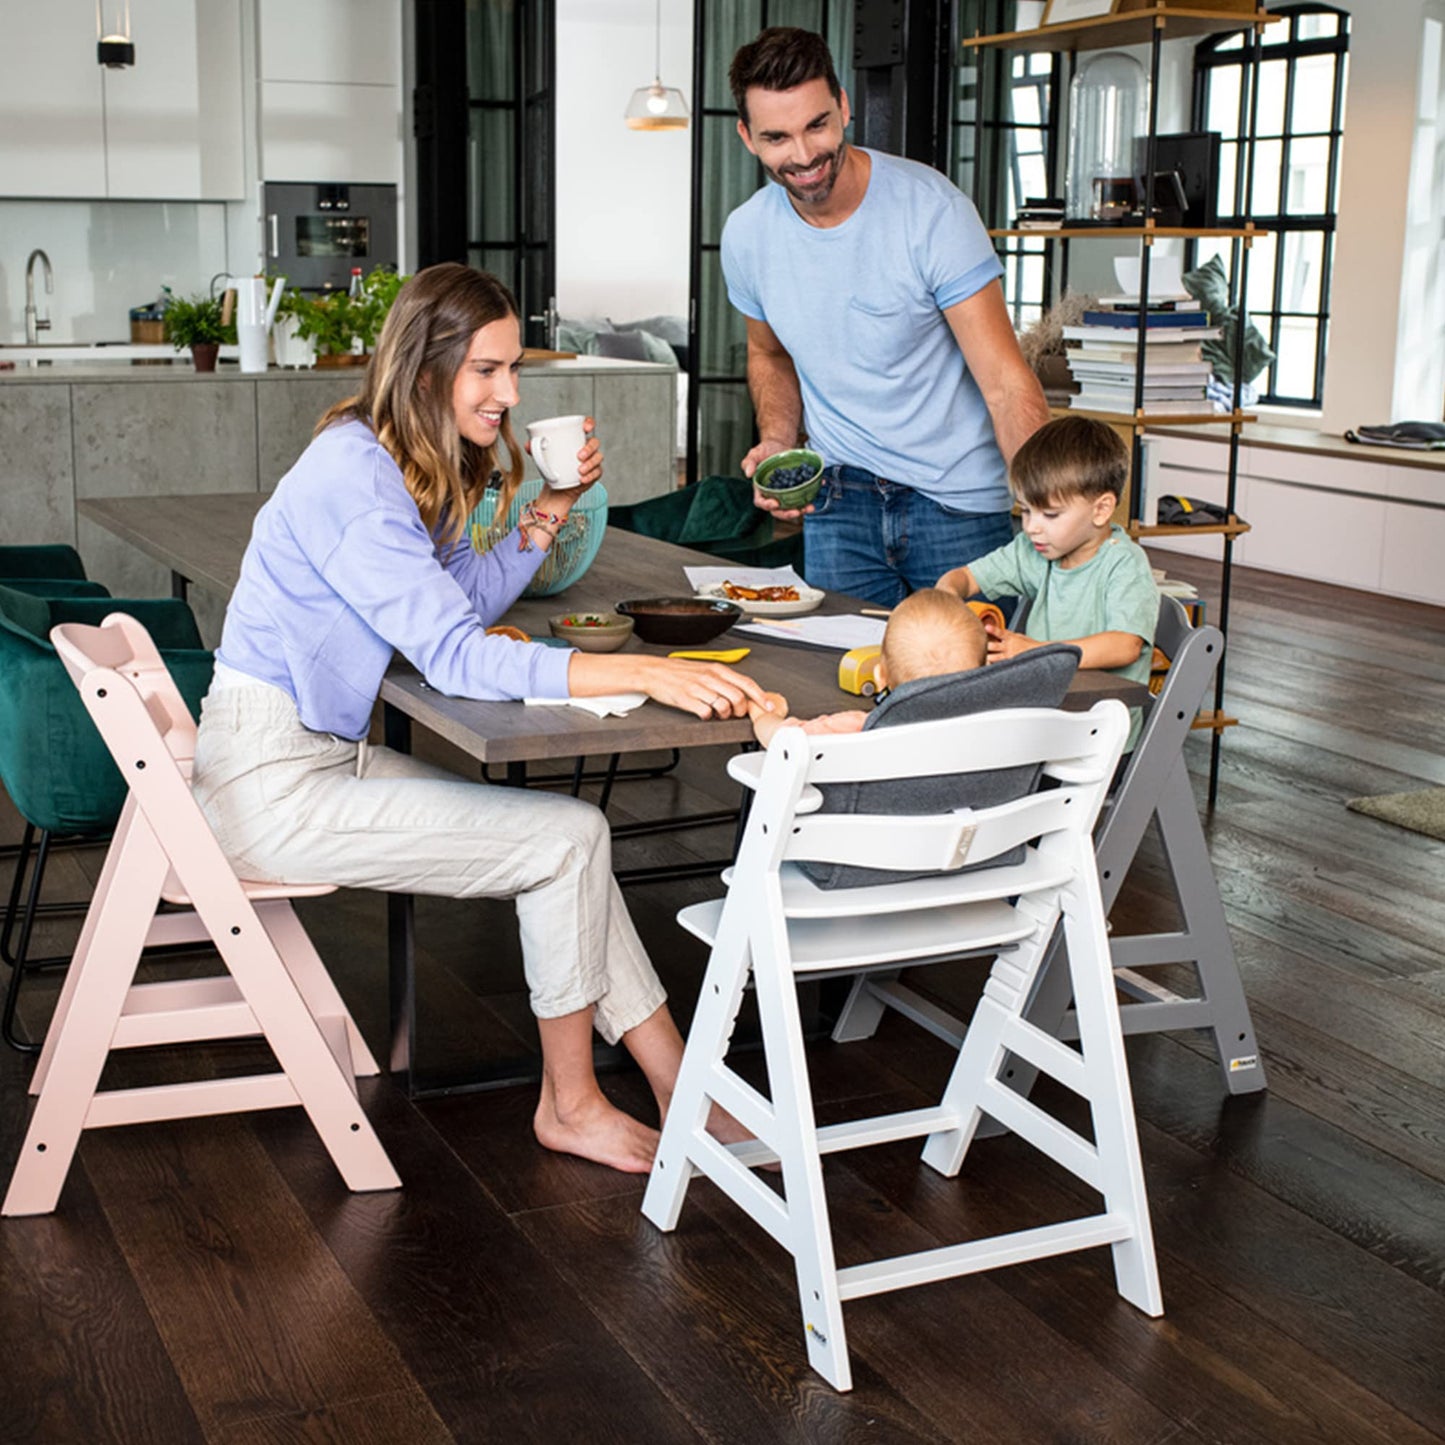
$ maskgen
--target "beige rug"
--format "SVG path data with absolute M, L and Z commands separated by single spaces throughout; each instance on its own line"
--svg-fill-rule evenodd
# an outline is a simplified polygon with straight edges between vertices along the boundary
M 1432 787 L 1408 792 L 1360 797 L 1348 801 L 1346 805 L 1351 810 L 1445 841 L 1445 787 Z

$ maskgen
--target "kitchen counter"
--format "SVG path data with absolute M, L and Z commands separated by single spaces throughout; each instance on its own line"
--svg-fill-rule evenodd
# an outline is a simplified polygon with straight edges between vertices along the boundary
M 363 375 L 360 368 L 280 370 L 244 375 L 233 365 L 198 374 L 185 357 L 170 364 L 87 361 L 17 367 L 0 373 L 0 537 L 11 543 L 68 542 L 78 547 L 91 575 L 119 596 L 163 595 L 170 587 L 164 569 L 77 513 L 77 503 L 90 497 L 270 491 L 308 443 L 318 417 L 333 403 L 355 394 Z M 519 439 L 528 420 L 579 412 L 595 417 L 606 455 L 605 483 L 611 501 L 630 504 L 674 487 L 677 371 L 661 365 L 583 356 L 575 360 L 529 360 L 513 425 Z M 220 620 L 200 597 L 196 611 L 208 643 L 217 640 Z

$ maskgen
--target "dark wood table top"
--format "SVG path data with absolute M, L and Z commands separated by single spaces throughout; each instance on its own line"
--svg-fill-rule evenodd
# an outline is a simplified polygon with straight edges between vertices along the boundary
M 411 665 L 398 657 L 384 678 L 381 700 L 484 763 L 498 764 L 664 748 L 740 743 L 753 737 L 747 719 L 703 720 L 650 701 L 625 717 L 600 719 L 570 705 L 542 707 L 448 697 L 429 688 Z M 227 596 L 236 584 L 254 516 L 269 494 L 253 493 L 90 499 L 79 502 L 79 511 L 194 583 Z M 718 566 L 717 557 L 610 528 L 600 553 L 585 575 L 565 592 L 552 597 L 520 600 L 505 620 L 536 636 L 548 636 L 548 617 L 566 611 L 605 610 L 628 598 L 688 594 L 684 566 Z M 799 717 L 868 704 L 836 686 L 838 651 L 776 642 L 734 630 L 705 645 L 713 650 L 746 645 L 752 652 L 737 666 L 770 690 L 782 692 Z M 1081 711 L 1111 696 L 1136 705 L 1147 695 L 1144 687 L 1101 672 L 1080 672 L 1064 705 Z M 819 610 L 827 615 L 857 611 L 860 601 L 830 593 Z M 664 655 L 671 649 L 644 644 L 633 638 L 623 651 Z

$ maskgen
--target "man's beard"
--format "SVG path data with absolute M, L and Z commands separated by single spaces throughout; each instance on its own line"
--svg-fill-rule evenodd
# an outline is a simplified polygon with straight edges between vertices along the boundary
M 825 153 L 813 159 L 812 165 L 805 167 L 789 166 L 776 170 L 764 166 L 765 171 L 771 179 L 782 186 L 792 198 L 805 204 L 819 204 L 827 201 L 841 172 L 846 157 L 847 141 L 840 141 L 839 148 L 829 156 Z M 806 189 L 795 185 L 789 177 L 801 171 L 814 169 L 818 163 L 825 160 L 829 162 L 821 180 Z

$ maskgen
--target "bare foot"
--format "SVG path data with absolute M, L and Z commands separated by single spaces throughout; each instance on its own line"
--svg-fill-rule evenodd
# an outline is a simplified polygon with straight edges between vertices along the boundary
M 613 1106 L 600 1092 L 564 1110 L 558 1108 L 554 1092 L 544 1079 L 542 1095 L 534 1120 L 534 1134 L 543 1146 L 556 1152 L 568 1153 L 624 1172 L 642 1174 L 650 1172 L 659 1139 L 658 1133 Z
M 709 1114 L 707 1132 L 721 1143 L 728 1144 L 752 1141 L 755 1136 L 732 1115 L 718 1104 L 713 1104 Z

